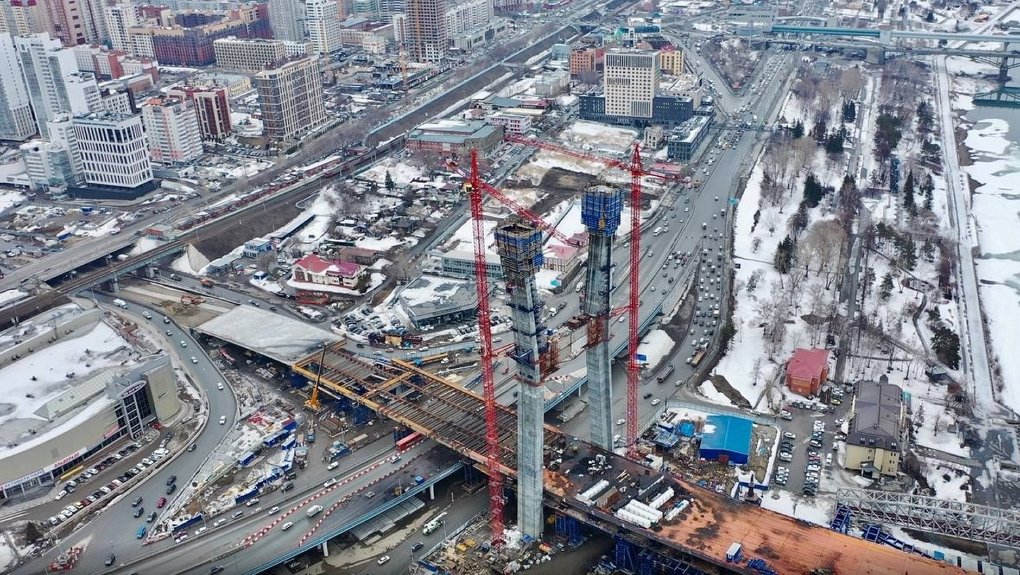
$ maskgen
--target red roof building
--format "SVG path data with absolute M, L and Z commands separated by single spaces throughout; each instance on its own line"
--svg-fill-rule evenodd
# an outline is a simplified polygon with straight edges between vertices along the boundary
M 823 383 L 828 379 L 828 350 L 815 348 L 807 349 L 800 348 L 795 350 L 793 355 L 787 363 L 786 370 L 786 382 L 791 391 L 800 395 L 807 396 L 817 395 Z
M 297 282 L 311 283 L 320 285 L 337 286 L 351 289 L 355 289 L 365 274 L 365 266 L 356 263 L 325 260 L 313 253 L 295 262 L 293 270 L 293 280 Z

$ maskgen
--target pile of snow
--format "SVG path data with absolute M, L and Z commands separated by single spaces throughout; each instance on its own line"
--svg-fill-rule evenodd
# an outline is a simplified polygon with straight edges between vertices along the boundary
M 0 307 L 4 306 L 24 298 L 28 296 L 28 294 L 18 289 L 11 289 L 0 293 Z
M 644 363 L 645 367 L 651 369 L 655 367 L 664 359 L 670 355 L 671 350 L 675 347 L 675 343 L 664 330 L 652 330 L 643 338 L 638 347 L 637 352 L 638 355 L 643 355 L 647 358 Z
M 9 545 L 6 537 L 0 537 L 0 570 L 5 570 L 10 567 L 15 563 L 17 558 L 15 552 Z
M 377 182 L 380 186 L 384 186 L 386 173 L 389 173 L 391 178 L 397 186 L 406 186 L 413 180 L 423 176 L 424 172 L 421 168 L 393 158 L 389 158 L 379 163 L 378 163 L 360 175 L 361 178 Z
M 129 252 L 130 255 L 138 255 L 154 249 L 164 244 L 164 241 L 148 237 L 141 237 L 135 244 Z
M 200 275 L 202 270 L 209 264 L 209 260 L 196 248 L 189 244 L 186 248 L 185 253 L 174 260 L 170 266 L 176 271 L 190 275 Z
M 4 211 L 21 204 L 24 201 L 25 197 L 21 192 L 9 190 L 0 192 L 0 212 Z

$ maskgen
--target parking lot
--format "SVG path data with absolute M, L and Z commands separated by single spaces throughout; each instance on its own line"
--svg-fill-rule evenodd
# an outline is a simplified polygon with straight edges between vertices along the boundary
M 788 451 L 792 457 L 790 461 L 777 460 L 772 480 L 776 485 L 780 484 L 781 467 L 788 470 L 786 483 L 783 488 L 797 494 L 803 494 L 808 465 L 812 463 L 809 457 L 809 451 L 817 452 L 817 491 L 827 491 L 826 482 L 831 476 L 833 466 L 838 465 L 837 452 L 832 449 L 837 437 L 843 437 L 840 431 L 840 422 L 845 420 L 849 407 L 851 394 L 847 391 L 842 398 L 834 397 L 842 403 L 832 407 L 832 413 L 817 410 L 826 406 L 819 401 L 795 401 L 784 404 L 793 419 L 784 422 L 780 435 L 780 442 L 789 441 L 792 448 Z M 816 422 L 824 425 L 817 447 L 811 445 L 812 434 L 815 430 Z M 788 433 L 793 434 L 795 438 L 787 439 L 782 436 Z M 832 456 L 831 461 L 827 461 L 828 454 Z

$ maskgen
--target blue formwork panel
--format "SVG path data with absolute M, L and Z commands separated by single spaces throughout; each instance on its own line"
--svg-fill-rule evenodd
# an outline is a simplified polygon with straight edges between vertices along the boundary
M 599 186 L 588 190 L 582 196 L 582 221 L 590 233 L 602 235 L 610 235 L 615 234 L 621 222 L 621 216 L 623 205 L 623 193 L 618 189 Z

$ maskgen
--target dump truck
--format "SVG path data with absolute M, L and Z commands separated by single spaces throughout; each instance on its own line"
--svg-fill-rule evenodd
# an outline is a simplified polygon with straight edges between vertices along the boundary
M 706 350 L 700 349 L 692 356 L 688 362 L 692 367 L 697 367 L 703 358 L 706 353 Z

